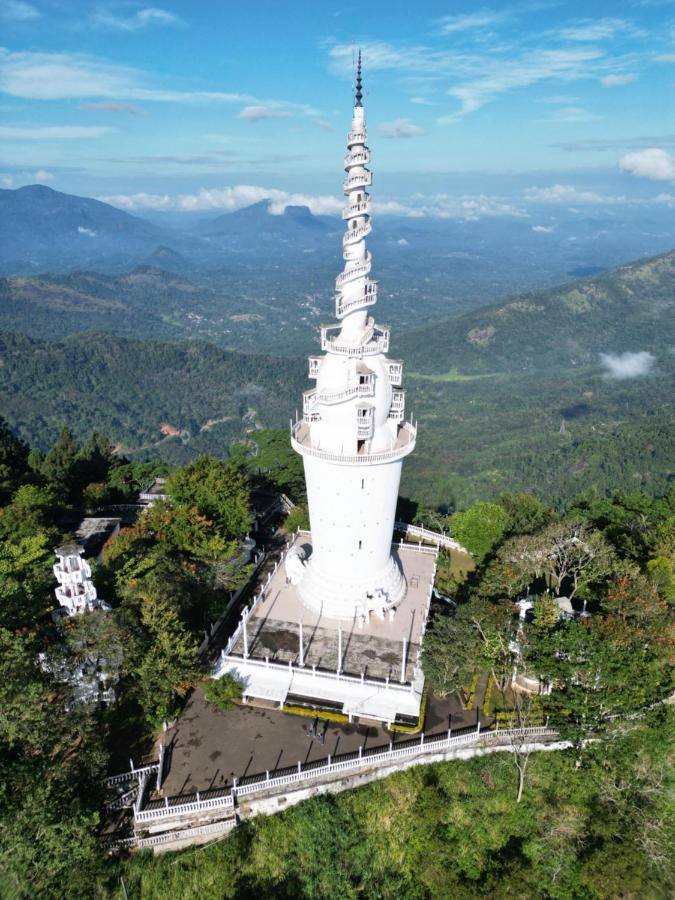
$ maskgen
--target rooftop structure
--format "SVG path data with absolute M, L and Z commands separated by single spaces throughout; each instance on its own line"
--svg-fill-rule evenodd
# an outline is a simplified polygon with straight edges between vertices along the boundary
M 152 506 L 156 501 L 167 499 L 166 488 L 166 479 L 162 477 L 156 477 L 139 493 L 139 501 L 148 506 Z
M 101 560 L 103 549 L 107 542 L 114 539 L 119 533 L 122 519 L 118 517 L 86 517 L 76 526 L 75 535 L 77 541 L 83 548 L 84 552 L 88 558 Z

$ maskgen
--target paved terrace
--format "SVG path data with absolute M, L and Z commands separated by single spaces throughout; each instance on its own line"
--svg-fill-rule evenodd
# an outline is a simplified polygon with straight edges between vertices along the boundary
M 198 789 L 202 799 L 217 795 L 218 790 L 231 787 L 234 777 L 239 784 L 247 777 L 296 765 L 358 750 L 359 745 L 368 748 L 388 747 L 390 741 L 398 742 L 410 740 L 410 735 L 373 726 L 329 722 L 318 717 L 320 734 L 326 729 L 324 743 L 307 733 L 314 720 L 277 711 L 247 706 L 239 706 L 225 713 L 206 702 L 201 692 L 197 689 L 191 696 L 183 713 L 175 726 L 167 732 L 164 738 L 167 749 L 161 796 L 191 795 Z M 456 697 L 441 699 L 429 695 L 424 735 L 446 734 L 450 723 L 454 734 L 464 728 L 475 728 L 478 712 L 464 710 Z M 491 721 L 480 713 L 481 727 L 487 727 Z M 183 803 L 196 797 L 184 796 Z
M 343 674 L 379 678 L 400 681 L 403 658 L 403 639 L 406 643 L 405 681 L 411 681 L 416 658 L 424 631 L 429 586 L 433 580 L 434 556 L 411 548 L 394 546 L 393 554 L 401 566 L 407 582 L 408 590 L 393 619 L 382 621 L 373 615 L 369 624 L 361 627 L 354 622 L 340 622 L 308 609 L 303 605 L 296 587 L 287 583 L 283 564 L 278 568 L 265 592 L 265 599 L 257 604 L 248 623 L 248 655 L 255 659 L 286 663 L 300 664 L 299 622 L 303 623 L 304 663 L 306 667 L 335 671 L 338 663 L 338 627 L 342 628 L 342 670 Z M 229 652 L 243 656 L 245 651 L 242 634 Z M 293 541 L 311 549 L 311 536 L 301 533 Z

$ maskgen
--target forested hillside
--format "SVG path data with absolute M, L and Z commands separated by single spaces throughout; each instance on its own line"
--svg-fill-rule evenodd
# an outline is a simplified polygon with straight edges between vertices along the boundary
M 553 289 L 523 294 L 506 302 L 483 307 L 458 317 L 430 324 L 396 338 L 396 348 L 413 370 L 426 373 L 479 374 L 501 372 L 547 371 L 597 363 L 601 353 L 616 354 L 625 351 L 666 351 L 675 344 L 675 250 L 663 255 L 617 268 L 605 274 Z
M 193 457 L 209 445 L 226 455 L 229 444 L 260 424 L 279 426 L 286 423 L 303 387 L 304 366 L 294 360 L 228 352 L 202 342 L 165 343 L 136 341 L 98 333 L 76 335 L 56 344 L 13 334 L 0 334 L 1 404 L 4 413 L 20 435 L 44 450 L 52 442 L 62 426 L 67 424 L 81 440 L 96 428 L 110 434 L 121 451 L 134 451 L 177 461 Z

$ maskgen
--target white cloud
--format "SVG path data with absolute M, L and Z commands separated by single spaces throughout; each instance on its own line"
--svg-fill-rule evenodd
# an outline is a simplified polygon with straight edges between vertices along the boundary
M 115 130 L 106 126 L 0 126 L 0 137 L 9 140 L 62 140 L 96 138 Z
M 28 184 L 45 184 L 54 180 L 54 175 L 44 169 L 40 169 L 34 172 L 25 172 L 5 173 L 0 176 L 0 183 L 7 188 L 13 188 Z
M 621 354 L 610 354 L 604 353 L 600 354 L 601 361 L 606 370 L 606 376 L 617 380 L 621 380 L 648 375 L 651 371 L 655 361 L 655 357 L 647 351 L 625 352 Z
M 278 100 L 261 100 L 249 94 L 214 91 L 185 91 L 157 88 L 150 85 L 147 74 L 135 68 L 114 64 L 83 53 L 59 53 L 13 52 L 0 48 L 0 92 L 24 99 L 49 100 L 74 99 L 86 100 L 137 101 L 187 103 L 233 103 L 257 105 L 316 117 L 319 113 L 309 105 Z
M 78 226 L 78 233 L 94 238 L 98 235 L 96 231 L 82 226 Z
M 659 181 L 675 180 L 675 157 L 660 148 L 646 148 L 648 149 L 626 154 L 619 160 L 619 167 L 630 174 Z
M 396 241 L 396 242 L 398 246 L 400 246 L 404 247 L 409 245 L 409 243 L 406 238 L 401 238 Z
M 561 30 L 560 35 L 563 39 L 581 42 L 595 42 L 610 39 L 620 32 L 635 35 L 640 34 L 632 23 L 624 19 L 606 17 L 597 20 L 587 19 L 581 21 L 575 25 Z
M 323 130 L 328 131 L 335 131 L 334 126 L 329 122 L 325 120 L 319 119 L 313 119 L 312 123 Z
M 268 106 L 260 105 L 250 105 L 243 108 L 238 115 L 239 119 L 252 121 L 287 117 L 291 114 L 286 111 L 272 108 Z
M 116 14 L 103 7 L 98 7 L 91 16 L 91 22 L 99 27 L 131 32 L 136 31 L 152 26 L 173 26 L 182 24 L 182 20 L 174 13 L 155 7 L 146 7 L 138 10 L 130 15 Z
M 596 121 L 601 117 L 579 106 L 565 106 L 558 108 L 548 116 L 549 119 L 557 122 L 570 123 Z
M 86 102 L 80 104 L 80 110 L 86 111 L 120 113 L 128 113 L 134 115 L 140 115 L 141 111 L 138 107 L 130 103 L 115 101 L 97 101 L 95 102 Z
M 658 54 L 653 57 L 656 62 L 663 63 L 675 63 L 675 53 L 667 53 L 665 54 Z
M 425 134 L 424 129 L 410 122 L 409 119 L 401 118 L 390 122 L 381 123 L 379 127 L 379 133 L 386 138 L 409 138 L 419 136 Z
M 0 20 L 8 22 L 20 22 L 33 20 L 40 17 L 40 13 L 38 9 L 31 4 L 17 0 L 1 0 L 0 5 Z
M 623 74 L 607 75 L 600 78 L 600 83 L 605 87 L 615 87 L 629 84 L 637 80 L 638 76 L 634 73 L 627 73 Z
M 438 123 L 447 124 L 479 109 L 500 95 L 512 90 L 531 86 L 542 81 L 557 80 L 572 81 L 589 75 L 586 67 L 601 60 L 604 54 L 598 48 L 569 48 L 565 49 L 536 49 L 515 59 L 485 60 L 482 69 L 488 72 L 447 90 L 448 95 L 457 99 L 461 105 L 457 112 L 440 118 Z
M 471 31 L 484 28 L 488 26 L 496 24 L 504 18 L 504 14 L 489 10 L 483 10 L 479 12 L 445 16 L 440 21 L 441 32 L 445 34 L 450 34 L 460 32 Z
M 424 97 L 417 96 L 415 97 L 409 97 L 410 102 L 417 105 L 430 106 L 438 106 L 437 102 L 428 99 Z
M 623 202 L 626 198 L 598 194 L 592 191 L 581 190 L 571 185 L 556 184 L 548 187 L 530 187 L 524 191 L 525 201 L 537 203 L 554 203 L 567 204 L 571 203 L 586 204 L 610 204 Z
M 549 234 L 555 232 L 555 226 L 551 226 L 535 225 L 537 226 L 532 226 L 531 230 L 536 233 L 542 233 Z
M 253 185 L 236 185 L 218 189 L 203 189 L 191 194 L 153 194 L 142 192 L 129 195 L 123 194 L 97 197 L 102 201 L 127 210 L 145 209 L 187 211 L 201 211 L 214 210 L 231 211 L 267 199 L 271 201 L 270 212 L 278 215 L 289 205 L 307 205 L 314 214 L 336 215 L 342 211 L 344 200 L 330 195 L 317 196 L 287 192 L 279 189 Z M 484 217 L 526 217 L 525 211 L 499 198 L 482 195 L 455 197 L 443 193 L 432 196 L 417 195 L 408 203 L 392 200 L 373 201 L 373 212 L 377 215 L 387 215 L 414 218 L 433 217 L 476 221 Z

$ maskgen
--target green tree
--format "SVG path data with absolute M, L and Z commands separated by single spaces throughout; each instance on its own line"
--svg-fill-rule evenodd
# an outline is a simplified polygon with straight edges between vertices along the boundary
M 70 499 L 77 484 L 76 465 L 78 447 L 70 430 L 65 426 L 61 431 L 57 440 L 45 457 L 42 467 L 42 473 L 49 483 L 66 499 Z
M 555 517 L 554 511 L 546 507 L 536 498 L 526 493 L 507 493 L 500 496 L 498 503 L 507 512 L 508 519 L 504 533 L 510 536 L 535 533 L 552 522 Z
M 54 579 L 51 570 L 53 556 L 48 535 L 39 530 L 35 535 L 23 537 L 14 542 L 0 538 L 0 626 L 11 628 L 31 627 L 54 606 L 52 591 Z
M 15 436 L 5 419 L 0 416 L 0 507 L 12 495 L 26 475 L 28 470 L 28 446 L 21 440 Z
M 478 502 L 466 511 L 454 513 L 449 520 L 449 525 L 452 533 L 456 540 L 463 546 L 480 562 L 492 551 L 499 542 L 504 534 L 508 523 L 508 515 L 502 506 L 497 504 Z
M 241 699 L 243 690 L 243 683 L 232 675 L 227 672 L 219 678 L 215 679 L 210 678 L 202 682 L 202 690 L 208 702 L 213 703 L 216 707 L 222 711 L 226 711 L 234 707 L 234 701 Z
M 480 654 L 480 640 L 478 632 L 468 616 L 460 613 L 440 614 L 435 615 L 425 635 L 422 652 L 422 667 L 429 687 L 440 697 L 459 692 L 468 685 L 477 668 Z
M 156 728 L 163 720 L 169 717 L 174 707 L 176 698 L 184 697 L 187 692 L 200 679 L 201 669 L 197 658 L 198 644 L 185 628 L 174 609 L 159 593 L 148 593 L 143 597 L 141 609 L 141 621 L 149 636 L 149 644 L 137 671 L 141 701 L 149 723 Z
M 176 471 L 167 481 L 167 493 L 177 502 L 186 506 L 193 506 L 204 516 L 211 520 L 224 537 L 231 539 L 242 537 L 250 528 L 252 521 L 250 506 L 250 495 L 247 479 L 238 467 L 207 456 L 201 456 L 191 464 Z

